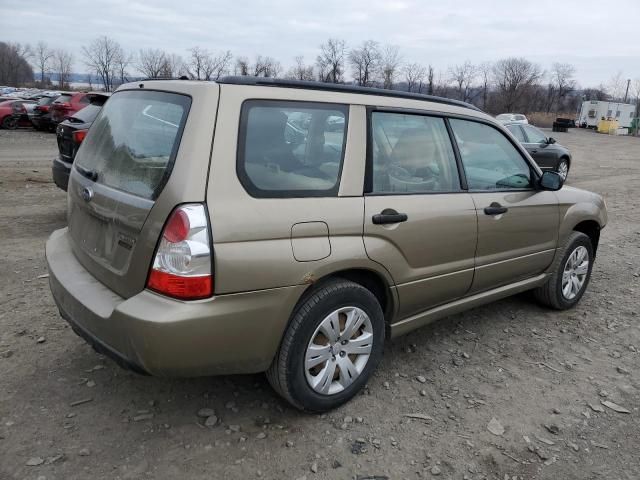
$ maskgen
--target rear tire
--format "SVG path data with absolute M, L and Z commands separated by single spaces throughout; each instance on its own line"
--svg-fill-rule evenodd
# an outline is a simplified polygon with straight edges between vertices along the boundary
M 542 305 L 559 310 L 565 310 L 573 307 L 579 302 L 587 288 L 590 278 L 593 265 L 594 256 L 592 243 L 588 236 L 583 233 L 574 231 L 568 238 L 562 251 L 558 253 L 551 270 L 552 274 L 547 283 L 534 290 L 534 296 Z M 583 275 L 575 272 L 585 272 Z
M 346 280 L 336 279 L 318 288 L 299 305 L 283 337 L 279 351 L 266 374 L 271 385 L 279 394 L 295 407 L 305 411 L 320 412 L 330 410 L 348 401 L 362 389 L 382 358 L 385 335 L 384 315 L 377 299 L 370 291 L 357 283 Z M 329 321 L 336 326 L 335 330 L 327 331 L 325 327 Z M 336 333 L 336 337 L 331 339 L 332 332 Z M 351 335 L 350 324 L 354 327 Z M 317 361 L 317 365 L 308 367 Z
M 3 119 L 2 124 L 2 128 L 10 130 L 16 129 L 18 125 L 18 123 L 17 119 L 12 117 L 13 116 L 7 116 Z

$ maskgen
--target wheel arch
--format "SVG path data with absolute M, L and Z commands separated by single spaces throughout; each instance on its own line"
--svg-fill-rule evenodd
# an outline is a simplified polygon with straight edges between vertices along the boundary
M 348 280 L 358 284 L 371 291 L 380 303 L 384 316 L 387 327 L 391 322 L 398 306 L 398 300 L 395 291 L 386 277 L 381 273 L 372 269 L 363 267 L 354 267 L 335 271 L 328 273 L 314 281 L 303 293 L 295 306 L 294 311 L 312 294 L 327 283 L 333 280 L 340 279 Z
M 585 220 L 580 222 L 573 227 L 571 231 L 577 231 L 583 233 L 588 236 L 591 242 L 593 249 L 594 257 L 598 247 L 600 235 L 601 226 L 597 221 L 589 219 L 591 220 Z

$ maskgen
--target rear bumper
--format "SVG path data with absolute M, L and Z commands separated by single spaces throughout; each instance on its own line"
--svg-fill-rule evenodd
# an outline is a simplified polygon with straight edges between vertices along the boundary
M 29 118 L 34 127 L 38 129 L 47 129 L 51 127 L 52 123 L 50 117 L 45 115 L 30 115 Z
M 274 357 L 290 315 L 305 286 L 297 286 L 218 296 L 201 301 L 185 302 L 174 300 L 145 290 L 128 299 L 122 298 L 106 287 L 85 270 L 72 253 L 66 228 L 53 233 L 45 245 L 51 291 L 61 313 L 78 334 L 100 351 L 115 359 L 122 365 L 142 373 L 165 376 L 195 376 L 242 373 L 254 373 L 266 370 Z
M 71 164 L 64 162 L 57 157 L 53 159 L 52 170 L 52 176 L 55 184 L 60 188 L 65 191 L 67 191 L 68 187 L 69 178 L 71 170 Z

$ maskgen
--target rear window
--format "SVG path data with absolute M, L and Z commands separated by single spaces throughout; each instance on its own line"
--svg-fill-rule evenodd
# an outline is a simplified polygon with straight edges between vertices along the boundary
M 242 111 L 237 165 L 238 175 L 245 189 L 254 197 L 283 197 L 332 196 L 337 194 L 345 147 L 348 107 L 343 105 L 280 101 L 252 100 L 244 103 Z
M 59 103 L 70 102 L 72 98 L 72 95 L 70 94 L 62 94 L 64 95 L 60 95 L 53 103 Z
M 80 149 L 76 158 L 76 164 L 97 176 L 97 182 L 144 198 L 154 199 L 158 196 L 170 174 L 191 103 L 190 97 L 180 94 L 152 91 L 123 91 L 113 95 L 100 111 Z
M 72 121 L 87 123 L 93 122 L 102 108 L 102 107 L 98 105 L 91 104 L 75 113 L 69 120 Z
M 51 104 L 54 100 L 54 97 L 48 97 L 44 96 L 46 97 L 41 97 L 38 101 L 38 105 L 43 106 Z

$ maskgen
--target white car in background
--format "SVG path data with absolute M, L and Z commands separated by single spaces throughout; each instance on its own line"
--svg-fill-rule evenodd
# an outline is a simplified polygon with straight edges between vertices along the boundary
M 502 114 L 496 116 L 496 119 L 503 124 L 509 123 L 511 124 L 515 123 L 520 124 L 529 124 L 527 117 L 522 114 L 506 113 Z

